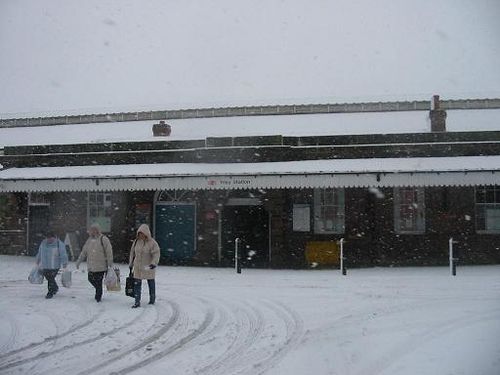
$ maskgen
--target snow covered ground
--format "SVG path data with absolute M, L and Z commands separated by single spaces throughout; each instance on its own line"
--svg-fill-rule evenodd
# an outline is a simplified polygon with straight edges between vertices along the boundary
M 489 266 L 459 267 L 455 278 L 450 276 L 447 267 L 425 268 L 382 268 L 349 270 L 346 278 L 335 270 L 245 270 L 237 275 L 232 269 L 159 267 L 157 274 L 157 305 L 150 306 L 143 294 L 143 308 L 131 309 L 132 299 L 119 292 L 105 292 L 102 304 L 96 303 L 84 272 L 74 271 L 72 289 L 62 288 L 53 300 L 45 300 L 46 285 L 30 285 L 26 279 L 34 261 L 29 257 L 0 256 L 0 374 L 255 374 L 369 374 L 446 374 L 498 375 L 500 371 L 500 265 Z M 122 275 L 128 267 L 121 265 Z

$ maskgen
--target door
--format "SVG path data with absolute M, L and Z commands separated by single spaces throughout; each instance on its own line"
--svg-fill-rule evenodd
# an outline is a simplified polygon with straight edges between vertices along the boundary
M 195 215 L 195 205 L 190 203 L 157 203 L 155 210 L 155 238 L 159 244 L 162 258 L 170 263 L 181 264 L 188 262 L 193 258 L 196 248 L 196 239 L 195 226 L 196 222 Z
M 230 266 L 234 264 L 234 242 L 236 238 L 240 238 L 241 259 L 243 267 L 267 267 L 269 264 L 269 225 L 268 212 L 261 206 L 227 206 L 223 208 L 222 221 L 222 256 L 221 263 L 226 266 Z
M 41 241 L 45 238 L 45 234 L 49 228 L 48 229 L 49 213 L 49 205 L 29 205 L 29 233 L 28 237 L 29 241 L 28 246 L 28 255 L 36 255 Z

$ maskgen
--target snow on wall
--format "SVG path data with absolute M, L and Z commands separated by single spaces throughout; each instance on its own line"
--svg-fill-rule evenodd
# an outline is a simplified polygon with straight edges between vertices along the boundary
M 385 112 L 300 115 L 258 116 L 174 120 L 166 121 L 172 125 L 172 134 L 167 138 L 154 138 L 152 134 L 152 126 L 156 121 L 142 121 L 51 126 L 42 127 L 0 128 L 0 146 L 63 144 L 161 140 L 181 140 L 204 139 L 208 137 L 227 137 L 273 135 L 296 136 L 309 136 L 355 134 L 380 134 L 426 132 L 430 131 L 430 123 L 427 111 L 414 111 L 412 112 Z M 448 131 L 500 130 L 500 110 L 490 109 L 486 110 L 448 110 L 447 127 Z

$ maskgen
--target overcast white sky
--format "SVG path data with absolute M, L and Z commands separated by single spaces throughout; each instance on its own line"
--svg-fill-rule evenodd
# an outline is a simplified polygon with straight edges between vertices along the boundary
M 500 1 L 496 0 L 403 0 L 399 1 L 379 0 L 251 0 L 153 0 L 145 2 L 126 0 L 107 1 L 93 0 L 1 0 L 0 5 L 0 113 L 4 117 L 24 114 L 75 113 L 185 107 L 294 103 L 429 99 L 436 92 L 444 98 L 500 97 Z

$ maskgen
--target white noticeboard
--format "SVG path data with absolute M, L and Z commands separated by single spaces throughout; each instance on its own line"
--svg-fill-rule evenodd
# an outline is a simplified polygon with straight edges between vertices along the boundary
M 310 231 L 310 206 L 307 204 L 293 204 L 293 231 L 307 232 Z

